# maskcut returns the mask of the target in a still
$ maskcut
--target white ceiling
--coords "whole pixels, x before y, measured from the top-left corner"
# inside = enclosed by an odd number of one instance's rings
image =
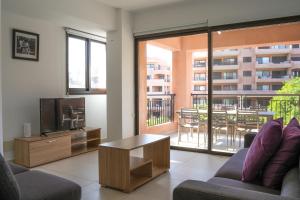
[[[186,0],[97,0],[97,1],[113,7],[120,8],[131,11],[135,11],[137,10],[144,9],[157,6],[173,3],[185,1]]]

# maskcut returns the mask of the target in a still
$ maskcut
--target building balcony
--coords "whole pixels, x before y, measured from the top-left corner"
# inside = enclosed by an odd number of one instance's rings
[[[269,76],[271,77],[256,77],[256,82],[259,83],[263,83],[278,82],[284,82],[290,79],[290,77],[288,76],[276,77],[276,78]]]
[[[260,64],[256,63],[256,68],[259,69],[284,69],[292,67],[292,63],[288,61],[281,63],[266,63]]]
[[[234,56],[238,56],[239,54],[239,50],[237,49],[228,49],[226,50],[217,50],[213,52],[213,56],[216,57],[221,57]]]
[[[234,79],[213,79],[213,84],[219,84],[226,83],[224,84],[233,83],[238,83],[238,79],[236,78]]]
[[[228,64],[221,65],[217,64],[219,65],[213,65],[213,71],[217,71],[228,70],[235,70],[239,69],[239,65],[237,64],[228,65]]]
[[[293,48],[295,49],[291,49],[291,54],[300,54],[300,48]]]
[[[287,54],[292,52],[292,49],[291,48],[287,48],[279,49],[272,48],[268,49],[255,49],[255,54],[258,55],[268,55],[283,54]]]
[[[147,73],[148,75],[157,74],[171,74],[172,71],[169,69],[147,69]]]
[[[171,85],[171,82],[169,81],[164,80],[166,79],[149,79],[151,80],[147,80],[147,85],[150,86],[167,86]]]
[[[208,82],[207,81],[206,79],[195,79],[191,82],[193,82],[193,84],[197,84],[204,85]]]

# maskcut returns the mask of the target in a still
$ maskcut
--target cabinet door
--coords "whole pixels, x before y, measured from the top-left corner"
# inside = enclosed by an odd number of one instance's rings
[[[35,142],[31,142],[29,147],[30,155],[30,165],[31,167],[46,163],[71,156],[71,136],[62,136],[64,137],[51,138],[44,140]]]

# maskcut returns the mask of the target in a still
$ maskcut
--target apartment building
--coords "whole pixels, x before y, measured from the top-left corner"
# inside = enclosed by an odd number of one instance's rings
[[[164,60],[157,58],[148,58],[147,61],[147,94],[150,96],[158,96],[162,95],[170,94],[171,90],[171,72],[172,74],[171,67]]]
[[[247,48],[217,50],[213,52],[213,71],[212,73],[214,101],[215,104],[235,104],[237,100],[236,95],[256,95],[255,99],[263,103],[270,99],[267,95],[275,94],[282,86],[284,82],[296,76],[300,76],[300,51],[299,44],[292,44],[290,45],[283,45],[263,46]],[[207,77],[208,73],[207,66],[207,56],[205,53],[193,52],[193,62],[192,71],[193,75],[192,86],[192,93],[197,95],[197,99],[194,99],[199,105],[199,101],[207,98],[205,96],[199,98],[199,94],[207,94]],[[245,104],[245,106],[250,106],[254,101],[253,97],[253,101],[249,100]]]

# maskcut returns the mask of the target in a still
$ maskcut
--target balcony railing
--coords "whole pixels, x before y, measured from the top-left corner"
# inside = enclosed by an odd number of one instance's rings
[[[220,110],[221,109],[227,110],[225,109],[242,109],[249,110],[270,111],[274,112],[273,118],[283,117],[285,125],[287,124],[291,118],[295,117],[299,119],[300,117],[300,94],[268,94],[264,95],[246,94],[215,94],[214,92],[213,97],[212,109]],[[207,95],[203,94],[195,94],[191,94],[193,105],[193,107],[198,108],[208,108],[208,102]]]
[[[147,126],[149,127],[159,125],[170,122],[174,122],[174,102],[175,94],[167,94],[165,95],[147,95]]]

